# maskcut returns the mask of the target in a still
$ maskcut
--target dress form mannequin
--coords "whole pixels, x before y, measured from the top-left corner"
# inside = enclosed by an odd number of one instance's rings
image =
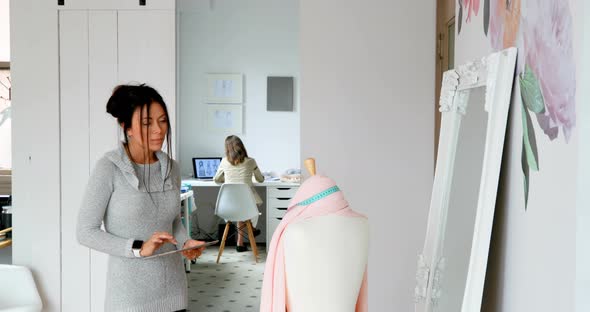
[[[355,312],[357,300],[366,269],[368,254],[369,229],[367,219],[335,215],[326,215],[312,218],[292,224],[285,230],[283,237],[287,291],[287,307],[289,312]],[[304,162],[311,175],[315,175],[315,162],[312,158]]]

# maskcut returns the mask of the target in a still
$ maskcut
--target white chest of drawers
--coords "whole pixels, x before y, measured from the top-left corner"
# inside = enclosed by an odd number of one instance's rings
[[[286,213],[288,206],[298,189],[298,186],[294,186],[268,186],[267,189],[266,203],[267,208],[266,219],[266,233],[267,251],[272,238],[272,236],[282,219]]]

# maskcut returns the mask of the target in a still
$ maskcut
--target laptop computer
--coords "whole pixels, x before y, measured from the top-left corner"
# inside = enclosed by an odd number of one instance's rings
[[[221,157],[194,157],[193,160],[193,169],[194,177],[199,180],[203,180],[207,181],[209,180],[213,180],[221,161]]]

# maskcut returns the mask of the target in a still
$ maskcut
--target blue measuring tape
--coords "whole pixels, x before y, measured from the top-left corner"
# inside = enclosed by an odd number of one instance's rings
[[[297,206],[307,206],[328,196],[341,190],[336,186],[334,186],[317,194],[303,201],[295,205]]]

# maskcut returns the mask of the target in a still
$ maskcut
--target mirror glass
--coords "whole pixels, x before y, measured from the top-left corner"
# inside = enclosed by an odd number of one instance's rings
[[[484,108],[485,96],[485,86],[461,91],[456,97],[468,96],[466,112],[461,121],[458,136],[451,188],[442,241],[442,254],[437,265],[442,269],[440,284],[440,297],[433,311],[442,312],[450,312],[461,311],[469,264],[481,177],[483,169],[483,163],[488,115]]]

